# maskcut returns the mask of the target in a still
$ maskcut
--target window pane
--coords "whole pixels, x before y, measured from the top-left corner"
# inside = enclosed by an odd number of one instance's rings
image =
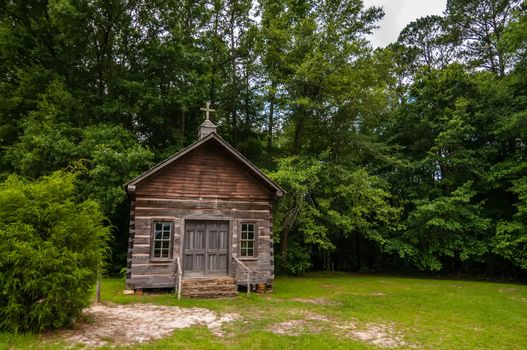
[[[170,250],[171,242],[170,244],[171,234],[171,222],[154,222],[154,238],[152,243],[153,245],[153,258],[170,258]]]
[[[255,232],[256,228],[256,225],[252,223],[241,223],[240,244],[240,255],[243,257],[253,257],[255,252],[255,242],[256,236]]]

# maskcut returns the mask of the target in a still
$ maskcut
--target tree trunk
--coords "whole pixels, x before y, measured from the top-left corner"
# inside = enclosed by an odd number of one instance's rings
[[[184,109],[182,109],[180,116],[180,135],[181,133],[183,144],[184,142],[185,135],[186,121],[186,113]]]
[[[274,85],[273,83],[272,92],[270,98],[270,105],[268,123],[267,149],[267,154],[269,163],[271,163],[272,159],[272,148],[273,136],[274,118],[275,96]]]
[[[234,30],[236,25],[235,20],[235,12],[233,8],[233,3],[231,3],[230,30],[230,42],[231,76],[231,106],[232,110],[231,115],[231,141],[232,145],[236,147],[238,139],[238,126],[236,109],[237,109],[236,103],[238,98],[237,89],[236,61],[235,42],[235,35]]]
[[[295,124],[295,129],[293,147],[293,154],[299,154],[301,149],[301,140],[303,135],[304,129],[304,121],[303,116],[302,118],[298,119]]]
[[[287,258],[288,242],[289,228],[285,226],[282,232],[282,235],[280,244],[281,256],[282,269],[286,271],[287,262]]]

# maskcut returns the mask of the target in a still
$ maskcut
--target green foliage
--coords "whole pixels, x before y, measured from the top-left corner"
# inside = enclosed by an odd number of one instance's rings
[[[123,184],[149,167],[153,159],[153,153],[140,145],[132,134],[121,126],[109,124],[95,124],[85,127],[78,127],[73,124],[75,118],[71,118],[78,112],[78,102],[66,89],[61,81],[53,81],[49,85],[45,93],[40,96],[36,109],[25,119],[21,121],[23,133],[15,144],[9,147],[5,156],[18,173],[34,178],[71,165],[76,162],[80,164],[84,174],[78,178],[80,194],[85,199],[93,199],[99,202],[106,216],[114,214],[117,206],[121,205],[125,198]]]
[[[35,182],[29,182],[12,175],[0,185],[0,268],[0,329],[11,331],[39,331],[72,325],[82,309],[89,304],[90,291],[102,266],[106,253],[106,244],[109,237],[109,228],[105,225],[103,216],[96,202],[92,201],[77,202],[74,184],[74,175],[62,172],[56,172]]]
[[[401,209],[391,203],[391,196],[386,189],[387,184],[376,176],[370,176],[363,168],[349,173],[343,166],[336,166],[326,161],[327,154],[320,160],[309,158],[287,158],[280,160],[277,171],[270,174],[272,178],[282,184],[288,193],[286,197],[278,203],[274,219],[274,231],[280,235],[275,238],[275,242],[281,242],[280,251],[282,255],[282,268],[286,271],[294,273],[303,272],[309,267],[310,253],[305,247],[327,251],[335,251],[335,242],[348,240],[357,236],[383,247],[390,239],[392,233],[401,228],[400,221]],[[284,246],[283,241],[291,240],[290,246]]]
[[[442,68],[454,62],[458,55],[459,47],[455,34],[449,30],[447,20],[440,16],[427,16],[418,19],[407,25],[400,33],[397,43],[405,47],[403,52],[407,59],[407,64],[413,69],[420,67],[425,67],[429,69],[433,69]]]
[[[360,168],[354,171],[350,171],[345,167],[338,165],[329,167],[325,174],[326,185],[323,191],[322,197],[319,202],[324,211],[325,220],[331,231],[346,238],[355,234],[376,243],[381,247],[389,240],[392,233],[403,228],[400,223],[401,209],[392,202],[392,197],[388,190],[389,185],[379,177],[369,175],[365,169]]]
[[[489,240],[490,220],[482,217],[481,204],[473,204],[472,200],[476,193],[471,189],[472,183],[468,182],[458,188],[449,195],[427,200],[419,200],[415,202],[416,207],[408,219],[408,230],[405,234],[404,240],[413,246],[413,253],[409,257],[419,268],[439,271],[443,268],[442,261],[443,257],[455,258],[462,262],[471,259],[477,259],[483,256],[489,249]]]
[[[289,192],[274,205],[278,268],[295,273],[311,268],[336,268],[345,270],[407,268],[410,264],[424,270],[515,274],[515,267],[525,268],[524,178],[527,174],[527,59],[526,2],[518,0],[448,0],[444,15],[418,18],[403,29],[397,42],[384,49],[372,49],[367,38],[384,14],[379,7],[366,8],[360,0],[318,2],[310,0],[213,1],[110,1],[59,0],[26,2],[0,2],[0,179],[15,174],[32,180],[71,166],[80,172],[75,181],[79,198],[96,200],[114,225],[115,265],[121,264],[127,250],[127,211],[122,184],[194,141],[203,118],[199,108],[209,99],[218,112],[212,115],[220,134],[257,165],[266,168]]]
[[[281,159],[277,170],[268,175],[274,180],[281,184],[288,193],[284,198],[277,203],[277,207],[274,212],[273,223],[274,230],[273,239],[275,244],[280,243],[281,262],[277,265],[285,272],[298,273],[310,268],[310,250],[311,246],[332,247],[331,243],[328,239],[326,227],[320,223],[321,214],[313,199],[313,193],[320,184],[319,180],[322,164],[314,159],[300,159],[291,157]],[[291,232],[297,235],[290,237]]]
[[[503,221],[498,224],[495,240],[495,251],[499,254],[512,261],[522,268],[527,270],[527,176],[515,181],[512,190],[518,196],[517,211],[514,215],[512,220],[508,221]]]
[[[78,184],[82,197],[98,201],[106,215],[114,214],[117,206],[125,201],[124,182],[138,175],[152,164],[153,155],[151,151],[138,144],[130,133],[121,127],[116,125],[101,124],[91,126],[82,130],[82,140],[78,145],[78,153],[82,160],[86,160],[86,170],[79,179]]]

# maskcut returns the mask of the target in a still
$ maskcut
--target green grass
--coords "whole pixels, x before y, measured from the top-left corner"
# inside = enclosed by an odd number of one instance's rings
[[[359,276],[344,274],[327,274],[317,273],[298,278],[281,277],[276,280],[274,293],[262,295],[252,294],[248,300],[242,293],[238,298],[223,300],[177,300],[173,294],[126,296],[122,294],[123,282],[114,278],[103,281],[102,292],[103,301],[123,304],[138,303],[150,303],[188,307],[202,307],[221,312],[235,312],[241,314],[244,319],[226,326],[226,336],[222,338],[216,336],[203,327],[194,327],[175,331],[172,336],[152,343],[129,346],[130,349],[297,349],[372,349],[377,347],[335,333],[334,329],[321,321],[321,326],[316,333],[308,333],[297,336],[282,336],[271,333],[268,329],[273,324],[294,319],[302,319],[305,313],[324,315],[336,323],[353,322],[360,325],[376,323],[389,324],[404,335],[405,341],[418,347],[428,349],[527,349],[527,286],[510,284],[391,277],[387,276]],[[27,349],[61,349],[65,345],[42,340],[46,337],[35,335],[12,335],[0,333],[0,348]],[[295,300],[299,298],[309,299],[322,298],[331,303],[325,305],[313,304]]]

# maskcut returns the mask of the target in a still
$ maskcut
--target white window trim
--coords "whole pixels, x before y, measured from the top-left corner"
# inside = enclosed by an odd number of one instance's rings
[[[151,226],[151,231],[150,254],[150,261],[156,262],[161,261],[173,261],[173,253],[174,223],[172,220],[160,219],[158,220],[153,220]],[[156,238],[155,240],[156,223],[167,223],[170,225],[170,229],[168,243],[169,241],[168,253],[168,257],[154,257],[154,253]],[[160,241],[168,241],[166,240],[157,240]]]
[[[258,226],[256,222],[252,221],[242,221],[240,222],[239,223],[239,228],[238,245],[239,247],[238,252],[238,256],[240,260],[257,260],[258,258]],[[249,224],[253,225],[254,229],[254,233],[253,240],[242,240],[242,228],[244,224]],[[251,256],[243,256],[242,253],[242,242],[244,241],[252,241],[253,243],[253,255]]]

